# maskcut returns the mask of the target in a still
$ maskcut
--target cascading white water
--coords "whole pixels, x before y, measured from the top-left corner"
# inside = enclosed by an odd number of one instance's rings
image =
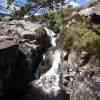
[[[55,97],[59,94],[60,89],[61,91],[60,83],[61,85],[62,70],[63,65],[62,61],[62,57],[63,53],[64,53],[62,49],[58,48],[57,49],[56,40],[58,38],[56,34],[57,33],[55,33],[51,30],[45,27],[43,28],[45,29],[48,36],[49,36],[51,45],[52,46],[47,52],[47,54],[43,54],[43,59],[45,62],[46,58],[50,61],[48,65],[48,67],[50,66],[49,70],[45,73],[40,76],[40,78],[34,81],[33,82],[34,87],[39,88],[39,90],[44,92],[46,94],[50,96],[51,95]]]
[[[57,95],[59,90],[60,90],[60,85],[59,87],[60,83],[61,72],[62,62],[62,57],[61,57],[62,55],[62,51],[60,49],[56,49],[53,53],[53,55],[51,55],[52,62],[52,66],[51,66],[50,70],[49,70],[44,74],[37,80],[34,82],[34,84],[35,86],[41,88],[39,89],[43,89],[41,90],[46,94],[50,94],[48,95],[53,94],[55,97]]]
[[[56,47],[56,41],[57,37],[55,37],[56,35],[56,33],[55,33],[51,30],[45,27],[43,28],[46,30],[47,34],[50,38],[51,42],[51,45],[54,47]]]

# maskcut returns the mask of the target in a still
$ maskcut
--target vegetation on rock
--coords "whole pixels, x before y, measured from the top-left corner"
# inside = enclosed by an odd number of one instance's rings
[[[74,48],[74,49],[76,48],[81,50],[85,50],[89,52],[97,54],[98,58],[100,56],[99,52],[100,48],[100,36],[94,31],[92,29],[91,23],[89,18],[84,16],[79,16],[75,17],[68,22],[64,29],[64,40],[63,42],[64,48],[70,48],[70,49]]]
[[[55,12],[50,12],[47,17],[48,21],[48,27],[54,31],[54,32],[58,33],[63,31],[64,25],[64,15],[62,11],[59,11]]]

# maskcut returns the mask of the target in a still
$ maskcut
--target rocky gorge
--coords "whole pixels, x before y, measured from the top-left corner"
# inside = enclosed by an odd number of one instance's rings
[[[95,54],[92,54],[86,51],[75,49],[63,49],[65,48],[59,46],[56,41],[60,39],[60,35],[55,33],[44,25],[39,25],[41,24],[35,23],[35,24],[29,21],[21,20],[11,20],[13,21],[4,22],[0,22],[0,99],[8,97],[11,100],[100,100],[100,64]],[[38,31],[37,29],[43,30],[41,31],[43,32]]]

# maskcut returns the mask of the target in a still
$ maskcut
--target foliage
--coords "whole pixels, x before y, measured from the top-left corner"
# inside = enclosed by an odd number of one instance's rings
[[[63,31],[64,23],[64,16],[62,11],[59,11],[55,12],[50,12],[47,17],[48,21],[48,27],[53,30],[53,31],[57,33]]]
[[[64,33],[64,40],[63,45],[64,43],[64,48],[77,48],[85,50],[89,52],[96,53],[99,58],[100,56],[100,52],[99,54],[100,46],[100,36],[95,33],[97,32],[95,32],[91,29],[89,28],[91,27],[89,21],[89,19],[87,17],[81,16],[80,17],[74,18],[74,23],[72,20],[72,22],[69,26],[68,28],[65,28]]]
[[[15,0],[7,0],[7,1],[8,8],[10,4],[11,6],[11,3]]]

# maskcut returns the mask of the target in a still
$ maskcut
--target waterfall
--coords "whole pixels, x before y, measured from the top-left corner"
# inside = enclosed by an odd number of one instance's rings
[[[46,27],[43,28],[46,30],[47,34],[50,38],[51,42],[51,45],[54,47],[56,47],[56,42],[57,36],[56,38],[56,33],[55,33],[51,30]]]
[[[44,92],[45,94],[49,95],[53,95],[55,98],[59,93],[60,89],[61,91],[60,83],[61,85],[62,70],[61,72],[62,68],[63,64],[62,65],[62,60],[63,50],[61,48],[57,48],[56,42],[57,38],[57,34],[55,33],[51,30],[45,27],[43,28],[45,29],[48,36],[50,40],[51,47],[47,50],[47,52],[43,54],[43,58],[42,58],[43,60],[46,64],[46,67],[48,67],[48,70],[44,73],[41,75],[40,75],[39,79],[38,79],[34,81],[33,82],[33,87],[39,88],[39,90]],[[45,66],[45,65],[41,66],[43,65],[38,66],[40,67],[40,71],[41,73],[41,68]]]
[[[60,75],[61,77],[60,71],[60,67],[62,67],[61,64],[61,59],[62,61],[61,57],[62,53],[61,50],[57,49],[56,49],[53,54],[52,56],[51,54],[52,61],[52,65],[50,69],[37,80],[35,81],[35,85],[36,87],[40,87],[46,94],[49,94],[54,93],[52,94],[57,95],[57,93],[60,89],[60,85],[59,87],[60,83],[59,85],[60,79]]]

